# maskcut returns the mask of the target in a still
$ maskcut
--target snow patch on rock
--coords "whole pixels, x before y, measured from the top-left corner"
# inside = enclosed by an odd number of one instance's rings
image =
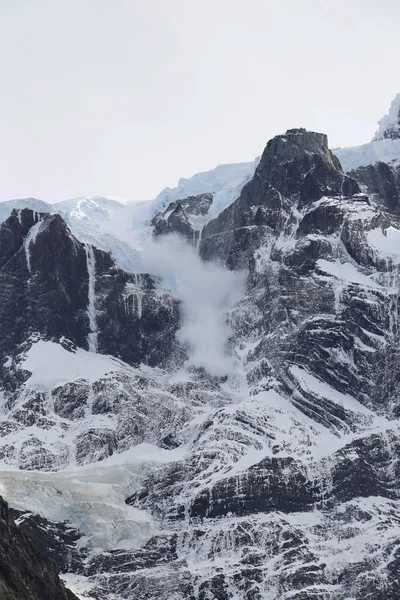
[[[110,372],[131,370],[131,368],[115,358],[109,356],[94,354],[79,348],[72,352],[68,351],[59,344],[49,341],[39,340],[33,344],[26,354],[20,368],[32,372],[25,385],[29,388],[46,391],[62,385],[82,379],[94,382]]]

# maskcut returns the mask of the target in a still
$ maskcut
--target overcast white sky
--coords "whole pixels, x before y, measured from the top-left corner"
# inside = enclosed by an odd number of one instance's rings
[[[269,138],[290,128],[300,126],[328,133],[331,147],[361,144],[372,139],[377,123],[400,88],[398,60],[400,55],[400,0],[0,0],[0,200],[33,196],[52,202],[87,194],[114,195],[140,200],[154,197],[165,186],[175,186],[179,177],[187,177],[222,163],[253,160],[262,151]]]

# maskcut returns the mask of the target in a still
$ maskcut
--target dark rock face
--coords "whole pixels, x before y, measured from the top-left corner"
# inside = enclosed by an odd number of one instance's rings
[[[52,562],[45,558],[38,548],[32,543],[31,539],[16,526],[9,512],[8,506],[0,496],[0,595],[3,600],[77,600],[76,596],[65,588],[58,576],[55,566]]]
[[[115,551],[111,552],[107,555],[99,555],[88,561],[85,573],[88,575],[94,575],[100,571],[110,573],[129,573],[146,568],[158,567],[161,564],[167,564],[177,559],[176,549],[177,535],[163,536],[153,538],[141,549],[137,551]]]
[[[204,193],[196,196],[192,196],[170,203],[165,211],[156,215],[152,221],[155,236],[163,235],[171,233],[176,233],[184,237],[190,243],[196,245],[200,238],[201,229],[205,223],[205,218],[212,203],[213,197],[212,193]]]
[[[1,355],[5,356],[13,351],[29,337],[29,333],[38,331],[50,339],[65,337],[84,348],[88,329],[86,310],[87,306],[87,273],[84,247],[78,243],[69,233],[61,217],[35,213],[28,209],[19,211],[14,211],[10,218],[0,226],[0,280],[1,284],[0,319]]]
[[[96,265],[96,281],[95,285],[98,337],[98,349],[101,353],[113,355],[132,365],[138,365],[142,362],[151,366],[166,366],[172,362],[180,364],[184,356],[175,339],[180,319],[178,301],[166,290],[161,290],[156,279],[146,274],[132,275],[116,268],[114,264],[103,270],[101,260],[104,254],[95,249]]]
[[[399,165],[392,165],[382,162],[379,162],[365,167],[360,167],[353,171],[349,172],[349,175],[365,186],[370,194],[376,194],[384,200],[386,208],[391,212],[398,214],[400,211],[400,169]]]
[[[322,474],[317,478],[310,478],[301,461],[297,461],[290,457],[282,458],[274,457],[266,458],[249,468],[246,472],[231,478],[227,477],[213,486],[208,487],[197,495],[189,508],[190,516],[195,519],[211,519],[229,516],[241,516],[270,513],[278,510],[283,513],[307,512],[314,508],[333,509],[341,503],[371,496],[396,500],[400,498],[398,483],[400,476],[400,464],[389,470],[386,465],[392,454],[396,457],[400,450],[400,437],[389,434],[389,443],[383,436],[375,435],[352,442],[328,459],[322,460],[319,464],[310,462],[309,472]],[[142,505],[154,506],[153,488],[154,480],[149,480],[149,488],[127,500]],[[176,472],[170,473],[171,488],[163,491],[168,495],[172,493],[178,478]],[[165,513],[165,517],[174,520],[178,514],[183,519],[183,507],[178,507],[176,513]]]
[[[112,455],[117,448],[117,440],[114,431],[106,428],[97,428],[92,430],[89,430],[77,436],[76,441],[76,461],[78,465],[81,465],[102,460]]]
[[[88,348],[90,335],[96,335],[98,351],[119,357],[130,364],[144,362],[153,366],[166,363],[171,356],[179,360],[175,336],[179,320],[178,303],[165,291],[159,290],[157,281],[149,276],[132,275],[118,268],[108,254],[99,250],[93,250],[93,274],[89,273],[90,262],[87,247],[74,238],[59,215],[39,214],[27,209],[19,211],[14,211],[10,218],[0,226],[0,356],[5,358],[14,354],[16,349],[34,334],[46,339],[56,341],[65,338],[79,347]],[[93,324],[90,319],[89,311],[90,275],[93,279]],[[96,331],[91,333],[94,326]]]
[[[90,385],[84,380],[80,380],[70,383],[68,383],[64,386],[58,387],[52,390],[52,396],[54,399],[54,412],[62,418],[76,420],[74,419],[84,418],[85,408],[88,404],[90,389]],[[28,413],[30,416],[31,412]]]
[[[55,564],[58,571],[62,573],[71,572],[81,572],[82,568],[82,561],[85,557],[85,552],[77,549],[77,544],[82,536],[79,532],[75,530],[67,523],[52,523],[39,515],[15,510],[9,508],[9,513],[17,524],[19,531],[23,533],[38,549],[44,555]]]
[[[358,600],[381,598],[398,600],[398,533],[389,541],[386,537],[393,526],[397,530],[400,471],[397,464],[393,469],[392,459],[399,454],[399,435],[371,435],[353,442],[330,457],[314,463],[297,462],[290,458],[267,458],[232,478],[224,478],[213,486],[206,486],[192,501],[192,505],[179,507],[177,513],[167,510],[176,504],[178,498],[188,498],[188,488],[193,485],[193,475],[188,464],[179,472],[173,467],[157,481],[153,476],[146,491],[130,499],[138,506],[151,508],[165,506],[161,518],[169,521],[166,528],[171,528],[178,517],[176,531],[185,531],[180,541],[189,557],[192,552],[206,561],[207,553],[211,564],[223,562],[224,568],[219,574],[215,567],[202,582],[202,589],[213,590],[217,580],[219,590],[236,588],[239,597],[247,599],[270,597],[277,600],[285,595],[310,600],[315,597],[314,586],[321,592],[320,598],[332,600],[354,597]],[[361,558],[357,556],[348,564],[340,558],[343,547],[352,548],[365,531],[374,537],[379,551],[372,550]],[[179,568],[179,555],[170,559]],[[138,577],[134,571],[130,584]],[[377,563],[382,571],[376,575]],[[204,597],[198,591],[194,598]],[[120,578],[121,590],[125,586]],[[380,520],[384,513],[385,524]]]
[[[282,230],[294,205],[300,209],[326,196],[352,196],[360,191],[357,182],[343,173],[338,160],[328,148],[327,135],[307,131],[303,129],[287,130],[285,135],[277,136],[268,142],[252,180],[244,186],[240,197],[204,228],[200,250],[203,259],[217,258],[233,268],[245,266],[250,256],[269,232],[278,232]]]

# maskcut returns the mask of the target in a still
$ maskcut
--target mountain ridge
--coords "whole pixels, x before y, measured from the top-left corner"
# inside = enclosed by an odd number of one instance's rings
[[[0,222],[4,221],[14,208],[29,207],[38,212],[59,212],[81,242],[92,244],[101,249],[112,254],[122,268],[132,272],[139,272],[144,269],[141,256],[143,247],[151,233],[151,221],[170,204],[191,196],[208,193],[213,195],[213,201],[206,217],[206,222],[214,219],[238,197],[243,187],[252,178],[260,160],[258,156],[253,162],[221,165],[209,171],[196,174],[189,178],[181,178],[176,188],[164,188],[154,200],[135,203],[121,203],[117,199],[98,196],[90,196],[67,200],[53,204],[43,203],[39,200],[29,199],[0,202]],[[400,160],[400,142],[398,124],[399,95],[393,100],[389,113],[380,120],[380,128],[371,142],[358,146],[343,148],[334,148],[333,152],[339,159],[345,172],[379,162],[391,163]]]

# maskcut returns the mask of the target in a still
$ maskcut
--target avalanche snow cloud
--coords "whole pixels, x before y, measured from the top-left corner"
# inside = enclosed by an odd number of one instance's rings
[[[186,366],[203,367],[211,376],[225,376],[232,373],[234,363],[233,358],[228,349],[228,342],[232,332],[228,318],[228,313],[242,297],[245,290],[246,272],[232,272],[214,263],[203,263],[194,248],[178,235],[169,235],[149,242],[143,255],[146,269],[149,273],[161,277],[181,302],[182,323],[177,335],[178,342],[186,348],[189,356]]]

